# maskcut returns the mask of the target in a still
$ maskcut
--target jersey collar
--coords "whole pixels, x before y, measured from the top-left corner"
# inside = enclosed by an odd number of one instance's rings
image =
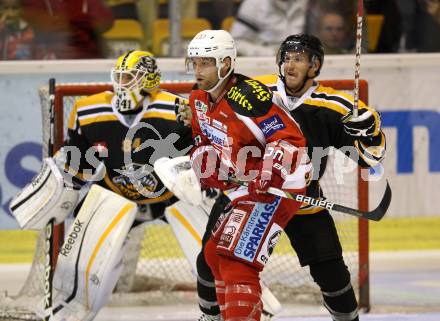
[[[294,110],[295,109],[299,106],[308,98],[309,98],[318,86],[319,85],[315,82],[301,97],[296,98],[291,96],[288,96],[286,92],[284,83],[278,76],[276,87],[277,85],[277,93],[276,93],[281,100],[281,103],[290,111]]]

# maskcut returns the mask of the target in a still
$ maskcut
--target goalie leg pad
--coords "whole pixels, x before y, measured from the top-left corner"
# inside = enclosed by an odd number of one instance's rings
[[[135,203],[97,185],[93,185],[88,194],[76,218],[68,231],[66,239],[60,251],[53,281],[53,287],[56,292],[53,307],[54,321],[64,313],[60,311],[67,310],[74,311],[76,318],[81,320],[97,312],[107,301],[116,283],[122,269],[121,261],[123,250],[123,245],[129,230],[135,218],[137,207]]]
[[[20,227],[24,229],[32,229],[39,230],[44,228],[50,220],[54,218],[56,224],[60,223],[72,212],[78,201],[78,191],[66,186],[62,175],[52,158],[45,158],[39,173],[12,201],[10,205],[10,209],[17,221]]]

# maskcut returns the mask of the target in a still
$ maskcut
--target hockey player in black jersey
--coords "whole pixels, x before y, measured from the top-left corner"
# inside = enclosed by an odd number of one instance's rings
[[[78,147],[81,156],[78,168],[73,169],[79,173],[75,178],[80,178],[83,171],[91,167],[85,156],[88,150],[93,147],[98,152],[104,152],[107,156],[99,158],[103,161],[106,170],[102,180],[98,184],[141,205],[149,204],[155,217],[162,214],[165,205],[172,201],[173,194],[165,189],[162,183],[153,170],[154,161],[161,157],[172,157],[184,155],[192,144],[191,131],[175,122],[174,103],[177,96],[159,88],[161,74],[155,59],[149,52],[139,51],[130,51],[120,56],[111,72],[114,92],[103,92],[77,100],[71,113],[68,125],[68,138],[65,145]],[[68,153],[69,167],[73,165],[74,154]]]
[[[274,90],[274,99],[277,104],[288,109],[293,117],[299,124],[307,141],[309,155],[313,162],[315,174],[315,178],[308,187],[306,195],[314,197],[323,197],[318,178],[322,176],[325,170],[327,158],[323,157],[318,161],[312,158],[313,148],[342,147],[349,146],[357,152],[359,166],[365,167],[375,166],[383,159],[385,152],[385,137],[380,127],[380,116],[375,110],[359,101],[359,117],[352,118],[353,97],[343,92],[319,85],[314,79],[319,75],[324,61],[324,52],[320,39],[306,34],[288,36],[280,46],[277,56],[279,75],[255,77]],[[303,266],[309,266],[311,275],[321,290],[325,306],[335,321],[359,321],[357,300],[351,284],[349,271],[343,260],[342,249],[334,222],[328,210],[311,206],[303,206],[286,226],[285,231]],[[213,278],[204,258],[202,249],[197,261],[199,304],[202,314],[199,320],[218,320],[219,308],[216,302]],[[205,243],[218,216],[229,200],[223,195],[218,198],[211,213],[204,239]]]

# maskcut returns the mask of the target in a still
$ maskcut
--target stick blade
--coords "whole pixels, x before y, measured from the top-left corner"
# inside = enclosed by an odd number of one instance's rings
[[[376,221],[380,221],[386,213],[388,209],[391,202],[392,196],[392,192],[389,184],[387,180],[387,183],[384,195],[380,203],[377,208],[369,212],[366,212],[361,216],[365,218]]]

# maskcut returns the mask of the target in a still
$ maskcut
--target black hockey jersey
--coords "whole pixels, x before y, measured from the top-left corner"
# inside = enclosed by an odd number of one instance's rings
[[[374,166],[380,162],[385,154],[385,137],[382,131],[373,139],[367,143],[359,141],[345,132],[341,118],[353,109],[353,97],[345,92],[322,86],[316,83],[299,99],[287,96],[282,82],[275,74],[253,77],[265,84],[273,90],[275,102],[288,108],[292,116],[298,123],[307,141],[308,156],[312,159],[314,170],[314,177],[307,190],[307,195],[314,197],[323,197],[319,184],[319,180],[323,175],[327,165],[327,156],[321,157],[326,152],[321,152],[332,147],[345,150],[349,147],[356,152],[357,159],[360,166],[365,167]],[[296,214],[306,214],[320,212],[320,208],[309,206],[304,206]],[[359,108],[370,108],[363,103],[359,100]],[[364,150],[368,147],[374,147],[369,149],[369,154]]]
[[[85,174],[92,172],[99,160],[103,161],[106,170],[104,178],[97,183],[123,196],[140,204],[156,203],[170,199],[173,195],[164,186],[153,170],[154,161],[161,157],[173,157],[185,155],[190,149],[192,145],[191,130],[177,123],[174,111],[174,103],[177,96],[162,90],[157,90],[145,98],[141,112],[133,115],[123,115],[114,108],[112,102],[115,95],[111,92],[104,92],[77,100],[70,115],[68,126],[68,136],[64,149],[67,154],[67,166],[76,177],[85,182]]]

